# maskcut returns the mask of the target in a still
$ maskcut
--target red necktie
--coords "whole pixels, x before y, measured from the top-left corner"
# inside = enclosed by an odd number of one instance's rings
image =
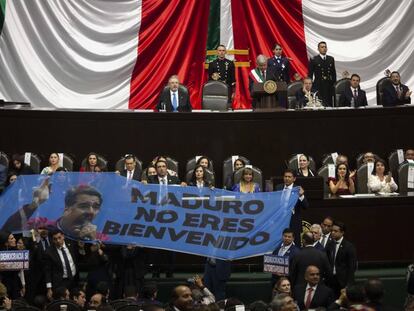
[[[305,309],[308,310],[311,304],[312,299],[312,295],[313,289],[311,286],[309,289],[308,287],[308,293],[305,304]]]

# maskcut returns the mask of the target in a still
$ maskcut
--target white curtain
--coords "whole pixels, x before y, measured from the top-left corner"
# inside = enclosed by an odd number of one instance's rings
[[[410,89],[414,89],[414,63],[412,59],[414,55],[414,28],[413,24],[414,12],[414,1],[410,0],[391,1],[387,0],[302,0],[306,42],[309,57],[317,54],[317,42],[326,40],[328,47],[328,54],[335,57],[338,80],[345,69],[350,73],[358,73],[361,77],[361,88],[367,91],[368,100],[370,105],[376,105],[375,87],[378,80],[384,76],[384,71],[388,68],[392,71],[400,71],[401,79]]]
[[[7,0],[6,15],[3,31],[0,40],[0,98],[15,101],[27,101],[38,107],[53,108],[128,108],[131,74],[137,58],[138,33],[141,19],[141,0],[97,0],[91,1],[69,0]]]

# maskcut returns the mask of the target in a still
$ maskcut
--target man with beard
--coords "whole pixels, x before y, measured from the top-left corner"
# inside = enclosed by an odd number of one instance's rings
[[[72,188],[67,191],[65,197],[65,206],[63,214],[56,222],[55,226],[69,237],[76,239],[89,240],[95,240],[97,235],[96,226],[91,223],[99,212],[102,202],[102,195],[94,188],[87,185],[81,185]],[[34,191],[33,196],[32,203],[25,205],[9,217],[3,226],[3,230],[8,230],[12,232],[19,231],[26,227],[26,223],[35,212],[41,204],[45,202],[49,197],[49,179],[45,179],[41,186]]]

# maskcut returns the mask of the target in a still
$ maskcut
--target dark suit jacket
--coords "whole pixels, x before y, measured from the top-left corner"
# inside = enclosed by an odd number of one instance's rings
[[[295,237],[295,244],[297,245],[301,245],[301,241],[302,223],[301,210],[303,209],[307,209],[309,205],[309,204],[305,196],[303,200],[302,201],[298,199],[298,200],[294,208],[294,213],[291,218],[289,227],[294,231]],[[279,191],[284,189],[285,185],[283,184],[278,184],[280,185],[276,185],[276,191]],[[295,185],[292,186],[295,187]]]
[[[63,278],[63,265],[61,260],[59,256],[57,248],[54,246],[50,246],[46,251],[44,255],[44,265],[45,283],[52,283],[52,287],[55,288],[62,286]],[[80,256],[77,247],[73,246],[69,241],[65,241],[66,246],[70,253],[76,267],[76,275],[73,276],[73,280],[77,280],[79,270],[78,263]]]
[[[180,184],[180,181],[177,176],[172,176],[168,174],[167,173],[167,177],[168,185],[179,184]],[[149,176],[148,181],[148,183],[153,184],[159,184],[159,182],[158,175],[152,175],[154,176]]]
[[[277,82],[279,81],[283,81],[287,83],[291,82],[290,81],[290,77],[289,75],[290,69],[290,64],[289,60],[285,57],[281,58],[280,62],[277,61],[275,56],[273,57],[268,59],[268,71],[267,76],[269,80],[273,80]]]
[[[314,247],[315,249],[325,252],[325,249],[319,241],[314,245]]]
[[[316,90],[319,90],[322,81],[328,81],[332,86],[336,81],[336,75],[335,62],[333,57],[326,55],[326,61],[323,60],[319,54],[310,60],[309,65],[308,75],[311,79],[315,78],[313,83]],[[322,79],[326,76],[326,80]]]
[[[328,308],[335,300],[334,293],[331,289],[326,286],[321,282],[317,286],[316,290],[314,294],[310,305],[310,309],[315,309],[319,307],[323,307]],[[293,291],[293,296],[297,303],[300,310],[305,310],[305,300],[304,302],[306,288],[307,284],[302,284],[295,287]]]
[[[302,89],[301,89],[297,91],[295,95],[297,101],[300,107],[305,107],[308,103],[308,99],[305,95],[305,94]],[[314,92],[314,89],[312,88],[311,92]]]
[[[313,247],[304,247],[294,256],[290,268],[290,279],[293,286],[301,284],[305,284],[304,276],[306,269],[309,265],[313,265],[319,268],[321,277],[321,279],[330,280],[331,276],[331,268],[326,254],[318,250]]]
[[[336,272],[335,278],[336,278],[341,288],[345,288],[348,285],[354,283],[354,275],[357,265],[357,261],[356,252],[355,248],[352,243],[344,239],[340,245],[336,256],[335,263],[333,261],[334,260],[335,248],[336,244],[335,244],[334,240],[330,241],[326,246],[326,251],[330,264],[333,273],[334,264],[335,264]]]
[[[135,169],[133,174],[132,179],[137,181],[141,181],[141,172],[139,170]],[[122,170],[120,173],[121,176],[127,177],[127,170]]]
[[[353,95],[352,91],[350,87],[346,87],[344,91],[340,96],[338,106],[340,107],[351,106],[351,102],[353,97]],[[367,106],[367,102],[366,93],[365,91],[359,88],[358,91],[358,95],[355,101],[354,106],[356,107]]]
[[[157,103],[156,110],[158,111],[162,109],[165,103],[165,108],[167,112],[172,112],[173,108],[171,100],[170,89],[168,88],[162,91],[160,95],[158,105]],[[187,92],[184,92],[180,89],[178,89],[178,105],[179,103],[178,110],[180,112],[191,112],[192,110],[192,105],[191,107],[189,95]]]
[[[301,249],[297,246],[293,244],[290,248],[286,251],[285,256],[289,257],[289,262],[291,262],[293,258],[300,250]],[[281,245],[275,249],[272,254],[277,256],[281,248]]]
[[[402,92],[401,97],[398,97],[397,93],[393,84],[389,83],[383,90],[383,106],[394,106],[406,104],[410,104],[411,102],[411,98],[405,98],[405,95],[409,90],[407,86],[402,84],[400,85],[402,88]]]

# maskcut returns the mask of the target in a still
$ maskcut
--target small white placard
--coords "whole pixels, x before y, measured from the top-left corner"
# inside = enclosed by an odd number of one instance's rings
[[[414,187],[414,161],[410,160],[408,160],[409,164],[408,171],[408,188],[413,189]]]
[[[336,175],[335,172],[335,165],[333,164],[328,164],[328,177],[333,178],[337,177],[334,175]]]
[[[374,163],[372,162],[368,162],[367,165],[367,177],[369,178],[372,173],[374,169]]]
[[[63,167],[63,163],[64,153],[58,153],[59,159],[59,166],[62,167]]]
[[[303,154],[297,154],[297,164],[298,170],[300,168],[299,164],[300,156]]]
[[[245,167],[248,168],[252,168],[252,165],[248,164],[246,164]]]
[[[336,160],[338,156],[338,153],[336,152],[332,153],[331,154],[334,164],[336,164]]]
[[[232,158],[232,169],[234,172],[234,165],[235,161],[240,157],[237,155],[233,155]]]
[[[31,160],[31,152],[26,152],[24,156],[24,163],[29,166],[30,166]]]
[[[398,149],[397,152],[398,159],[398,163],[401,164],[403,161],[404,163],[404,153],[402,149]]]

